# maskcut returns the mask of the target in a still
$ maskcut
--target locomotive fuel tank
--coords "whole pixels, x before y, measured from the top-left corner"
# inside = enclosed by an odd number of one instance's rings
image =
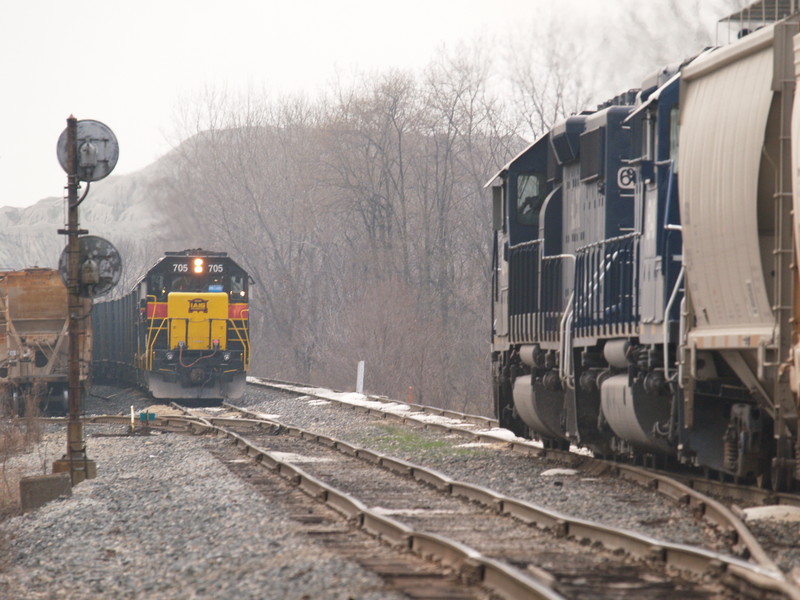
[[[602,416],[615,434],[636,448],[662,453],[670,453],[674,451],[663,436],[658,437],[657,430],[659,424],[666,429],[670,414],[670,401],[669,396],[648,391],[643,379],[635,379],[632,383],[627,374],[619,374],[606,378],[601,385],[601,398]]]
[[[564,392],[560,390],[557,375],[548,378],[549,372],[543,379],[549,379],[550,390],[544,382],[539,382],[531,375],[523,375],[516,378],[513,389],[513,398],[516,411],[531,430],[546,438],[564,438],[562,419],[564,400]]]

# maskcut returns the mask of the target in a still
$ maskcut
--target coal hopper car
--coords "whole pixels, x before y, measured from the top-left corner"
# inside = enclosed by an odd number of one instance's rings
[[[26,398],[36,398],[43,409],[58,413],[65,411],[68,388],[68,365],[69,353],[68,330],[68,297],[67,290],[57,270],[33,267],[21,270],[0,272],[0,384],[4,385],[13,411],[21,414]],[[80,381],[84,383],[88,377],[92,348],[90,323],[83,321],[78,325],[82,337],[79,349]]]

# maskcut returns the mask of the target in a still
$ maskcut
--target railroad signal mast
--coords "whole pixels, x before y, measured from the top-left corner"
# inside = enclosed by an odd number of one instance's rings
[[[81,417],[80,349],[85,333],[85,319],[83,298],[92,298],[108,292],[118,282],[121,271],[121,259],[115,247],[105,240],[91,236],[79,227],[78,208],[89,192],[91,182],[99,180],[111,173],[118,160],[119,148],[116,138],[108,127],[97,121],[86,120],[78,121],[73,115],[67,119],[67,127],[58,139],[57,150],[58,160],[67,174],[67,191],[68,219],[67,228],[58,230],[58,234],[67,235],[68,243],[62,254],[59,266],[60,272],[68,291],[68,328],[69,350],[68,383],[68,430],[66,455],[53,463],[53,472],[70,472],[72,485],[96,476],[96,463],[87,457]],[[79,181],[88,183],[82,197],[78,198]]]

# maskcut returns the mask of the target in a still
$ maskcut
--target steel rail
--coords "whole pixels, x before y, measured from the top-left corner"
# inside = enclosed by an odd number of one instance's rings
[[[800,506],[800,494],[780,493],[751,486],[737,486],[729,483],[701,478],[679,473],[667,473],[646,469],[620,462],[594,458],[591,459],[621,470],[623,475],[629,473],[632,480],[647,480],[654,473],[680,481],[689,488],[701,494],[705,492],[758,504],[778,504],[790,506]],[[313,387],[300,384],[267,380],[253,377],[248,379],[250,384],[314,396],[347,405],[351,408],[363,410],[367,413],[398,418],[404,422],[422,422],[425,426],[480,439],[487,442],[498,442],[498,437],[488,432],[476,432],[455,423],[448,425],[425,421],[412,413],[371,408],[362,404],[350,404],[329,395],[315,394]],[[440,415],[454,420],[486,426],[490,429],[498,428],[498,421],[489,418],[471,415],[463,415],[455,411],[446,411],[433,407],[408,404],[401,401],[392,401],[381,397],[367,396],[368,402],[389,405],[407,406],[425,414]],[[539,457],[556,456],[567,462],[586,461],[589,455],[554,449],[546,449],[529,441],[519,439],[511,440],[499,438],[510,445],[511,450]],[[701,506],[706,499],[700,496],[693,505]]]
[[[743,556],[752,558],[756,563],[769,570],[780,570],[739,516],[719,502],[688,485],[675,481],[673,477],[657,473],[638,467],[576,454],[568,451],[545,449],[523,441],[514,441],[511,445],[512,450],[540,457],[555,456],[567,462],[579,462],[596,461],[615,470],[619,476],[654,490],[683,504],[692,509],[706,521],[733,535],[736,548]],[[431,422],[422,422],[426,427],[437,428],[450,433],[458,433],[469,436],[476,436],[479,440],[488,442],[507,441],[507,439],[494,436],[489,432],[475,432],[453,424],[442,424]],[[414,415],[364,408],[367,412],[394,415],[406,421],[419,421]],[[285,390],[290,386],[283,384],[269,386]],[[313,395],[312,388],[303,388],[303,393]],[[337,401],[329,396],[316,395],[327,400]],[[254,383],[259,384],[264,381],[253,377]],[[232,405],[225,403],[232,408],[237,408]]]
[[[705,479],[679,473],[669,473],[647,470],[635,466],[594,458],[618,471],[620,475],[664,493],[678,501],[696,509],[702,515],[708,504],[703,497],[690,493],[711,494],[757,505],[779,505],[800,507],[800,494],[779,493],[757,487],[737,485],[727,482]],[[522,440],[508,440],[500,438],[513,451],[539,457],[556,456],[565,462],[578,463],[586,461],[589,457],[561,450],[545,449]],[[476,432],[454,426],[425,422],[425,426],[480,439],[486,442],[497,442],[498,438],[484,432]],[[130,417],[119,415],[93,415],[80,418],[85,424],[130,424]],[[668,493],[669,483],[655,485],[654,478],[659,475],[677,480],[688,488],[684,493]],[[420,405],[408,404],[412,408],[418,408],[421,412],[456,419],[462,414],[453,411]],[[177,416],[163,417],[156,416],[155,420],[147,423],[159,427],[185,425],[186,418]],[[390,415],[405,422],[420,422],[410,416],[367,408],[363,408],[367,412],[382,416]],[[493,420],[485,417],[470,415],[465,415],[464,421],[480,425],[489,424],[491,428]],[[67,425],[66,417],[36,417],[37,422]],[[374,397],[369,398],[385,404],[407,404]],[[225,418],[213,417],[223,423]],[[15,421],[24,420],[24,417],[16,417]],[[722,528],[731,529],[727,525],[721,524]],[[232,408],[241,408],[225,403]],[[717,513],[711,511],[709,517]],[[242,419],[233,419],[239,423]],[[361,408],[357,405],[350,408]]]
[[[396,405],[405,406],[423,413],[457,419],[489,428],[500,427],[497,419],[480,415],[467,414],[456,411],[390,399],[383,396],[371,396],[365,396],[371,401],[387,405]],[[302,384],[277,380],[272,380],[248,375],[247,382],[254,385],[299,393],[305,393],[322,398],[313,392],[315,387]],[[334,390],[336,394],[345,392],[338,392]],[[331,399],[326,397],[324,399]]]
[[[517,569],[486,556],[470,547],[445,537],[416,530],[401,522],[373,511],[356,498],[316,478],[300,468],[256,446],[237,433],[214,423],[223,419],[212,418],[190,421],[192,429],[196,432],[210,431],[232,440],[245,454],[264,467],[274,471],[294,484],[310,496],[329,506],[347,518],[355,521],[361,529],[393,546],[410,551],[424,558],[432,557],[438,562],[463,574],[468,574],[501,597],[508,600],[564,600],[563,596],[552,589],[552,581],[539,581]],[[286,427],[288,434],[323,443],[333,448],[337,448],[337,441],[294,428]],[[285,427],[278,423],[263,419],[263,423],[271,427]],[[355,449],[356,457],[367,458],[361,449]]]
[[[777,580],[794,594],[787,597],[800,598],[800,589],[787,581],[780,569],[764,550],[741,519],[721,503],[682,483],[675,481],[670,477],[629,465],[606,461],[568,452],[541,448],[526,442],[516,440],[510,443],[511,449],[538,456],[556,455],[561,459],[574,462],[596,461],[615,469],[620,476],[651,488],[693,509],[708,521],[733,535],[737,551],[755,561],[754,577],[748,582],[758,586],[762,575],[773,577],[778,574]],[[487,442],[509,442],[506,438],[495,436],[488,432],[476,432],[451,424],[442,424],[423,421],[401,412],[383,411],[358,404],[349,404],[354,409],[360,409],[383,416],[390,415],[405,421],[414,421],[427,427],[474,437]],[[270,382],[259,378],[248,378],[250,383],[317,397],[347,405],[347,401],[315,393],[312,387]],[[748,578],[747,566],[753,565],[742,560],[742,564],[731,563],[742,578]],[[226,403],[227,407],[258,418],[257,413]],[[676,550],[672,553],[678,562],[684,562],[677,558],[685,555]],[[658,548],[668,545],[656,541]],[[408,405],[402,402],[392,402],[392,404]]]

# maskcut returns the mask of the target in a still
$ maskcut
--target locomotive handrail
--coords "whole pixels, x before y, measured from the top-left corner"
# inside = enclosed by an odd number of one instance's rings
[[[606,239],[600,240],[587,244],[576,249],[576,255],[580,252],[607,244],[629,240],[629,239],[641,237],[641,232],[635,231],[632,232]]]
[[[620,332],[622,328],[634,326],[638,320],[637,282],[638,278],[638,244],[641,234],[636,232],[594,242],[576,250],[578,257],[576,267],[574,305],[574,327],[579,336],[588,335],[607,335]],[[589,331],[601,327],[601,331]]]
[[[153,364],[154,347],[159,334],[163,331],[166,331],[165,325],[169,320],[168,316],[167,318],[162,318],[158,326],[151,325],[148,329],[148,333],[146,357],[146,367],[148,371],[152,370]],[[151,317],[151,321],[155,321],[155,317]],[[155,329],[155,334],[152,333]]]
[[[145,351],[145,363],[144,368],[148,371],[152,369],[153,355],[153,346],[160,330],[156,331],[156,335],[150,336],[154,328],[153,324],[156,320],[155,309],[152,315],[145,314],[145,318],[150,321],[150,323],[147,328],[147,335]],[[149,305],[150,302],[154,303],[158,302],[157,296],[153,294],[148,294],[146,297],[146,301]],[[162,326],[163,324],[163,317],[162,319]]]
[[[576,260],[576,256],[573,254],[559,254],[555,255],[542,255],[542,261],[548,260],[563,259],[571,259],[574,261]]]
[[[683,282],[685,271],[685,266],[682,266],[679,275],[664,312],[663,325],[663,352],[664,374],[665,379],[668,383],[670,380],[668,355],[669,333],[669,316],[680,289]]]
[[[572,361],[572,337],[570,334],[574,314],[573,307],[574,287],[567,303],[567,308],[563,314],[561,324],[561,338],[560,343],[562,355],[559,364],[559,374],[561,382],[569,389],[574,389],[574,371]]]
[[[508,250],[511,251],[522,248],[541,244],[543,240],[540,237],[539,239],[531,240],[512,245],[509,245]]]
[[[573,299],[575,291],[574,285],[562,315],[559,325],[560,346],[561,356],[559,362],[559,375],[562,382],[567,388],[574,389],[573,381],[574,377],[572,370],[572,349],[571,347],[572,337],[569,333],[573,320]],[[577,263],[577,255],[566,253],[561,254],[544,256],[540,257],[542,262],[550,261],[573,260],[573,271]]]
[[[245,319],[229,319],[230,324],[230,328],[237,336],[238,340],[242,345],[243,351],[243,367],[245,371],[249,370],[250,348],[249,331],[245,324]],[[242,325],[240,326],[236,325],[237,320]],[[244,332],[244,337],[242,336],[242,332]]]
[[[151,371],[154,358],[154,346],[158,337],[161,332],[167,332],[168,328],[173,320],[184,321],[186,326],[185,335],[188,335],[188,325],[189,319],[182,317],[167,317],[160,319],[158,325],[152,325],[148,327],[148,332],[146,356],[146,368]],[[224,321],[230,324],[230,328],[236,335],[236,339],[242,344],[244,370],[249,369],[250,347],[249,333],[246,326],[244,326],[245,319],[227,319],[209,319],[209,333],[212,321]],[[150,321],[156,321],[155,317],[151,317]],[[237,322],[241,324],[237,326]]]

